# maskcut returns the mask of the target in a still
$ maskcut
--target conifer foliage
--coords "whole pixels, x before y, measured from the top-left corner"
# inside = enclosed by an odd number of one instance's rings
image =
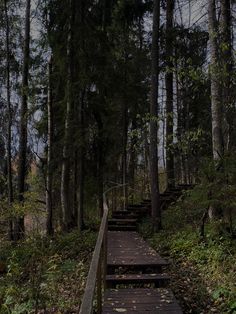
[[[234,133],[235,115],[233,35],[234,29],[232,24],[234,3],[222,0],[218,8],[216,1],[206,1],[203,16],[192,15],[186,10],[185,1],[152,1],[146,0],[96,1],[54,0],[36,1],[4,0],[1,5],[1,74],[1,162],[1,192],[3,204],[8,203],[7,208],[1,215],[8,221],[9,237],[16,240],[24,236],[28,209],[33,207],[45,213],[47,234],[51,235],[57,230],[69,231],[73,228],[84,229],[91,216],[96,220],[103,215],[103,195],[106,190],[112,190],[108,198],[111,207],[127,208],[128,203],[143,198],[150,198],[152,203],[153,230],[158,230],[162,228],[159,191],[170,189],[179,184],[196,184],[201,180],[200,171],[202,158],[214,159],[217,169],[223,170],[224,159],[234,155]],[[201,18],[208,22],[208,28],[200,23]],[[189,13],[188,22],[183,18]],[[35,205],[29,204],[33,197]]]

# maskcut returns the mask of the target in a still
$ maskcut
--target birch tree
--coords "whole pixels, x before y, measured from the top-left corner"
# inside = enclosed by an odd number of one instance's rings
[[[223,115],[221,99],[221,90],[219,72],[220,63],[219,62],[219,53],[217,36],[219,31],[217,23],[216,14],[216,9],[215,0],[208,0],[208,23],[209,33],[210,51],[211,61],[210,65],[211,83],[211,101],[212,123],[212,136],[213,158],[218,164],[223,157],[224,153],[223,135],[222,128],[222,121]]]

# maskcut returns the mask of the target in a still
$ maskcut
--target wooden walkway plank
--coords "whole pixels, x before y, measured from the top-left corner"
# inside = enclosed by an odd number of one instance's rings
[[[118,287],[118,289],[106,289],[104,297],[104,302],[102,312],[104,314],[124,313],[131,314],[146,314],[144,313],[153,314],[182,314],[182,311],[171,291],[165,288],[170,278],[165,274],[160,273],[162,267],[169,264],[154,250],[147,243],[137,232],[129,231],[109,231],[107,241],[108,245],[107,262],[108,270],[106,278],[107,282],[107,287],[111,288]],[[139,288],[134,287],[135,283]],[[157,274],[152,272],[157,270]],[[123,268],[124,273],[121,272]],[[153,283],[155,287],[152,287]]]
[[[147,288],[149,289],[141,288],[133,288],[129,289],[128,288],[124,289],[113,289],[105,291],[105,298],[102,314],[125,313],[156,313],[169,313],[182,314],[182,311],[175,298],[173,294],[170,290],[163,288],[155,289]]]
[[[118,266],[116,267],[125,266],[136,266],[138,265],[147,267],[148,266],[164,266],[168,264],[157,252],[150,248],[150,247],[141,237],[137,232],[119,231],[118,232],[112,231],[108,231],[108,266]]]

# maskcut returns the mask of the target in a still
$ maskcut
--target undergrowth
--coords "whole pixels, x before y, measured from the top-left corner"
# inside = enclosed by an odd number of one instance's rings
[[[74,231],[68,234],[58,235],[53,239],[37,236],[33,236],[16,245],[4,244],[0,249],[1,263],[6,266],[6,273],[0,276],[0,314],[50,313],[74,313],[78,311],[82,295],[84,290],[91,254],[94,248],[96,237],[96,233],[89,231],[82,232]]]
[[[218,221],[210,222],[206,223],[205,238],[201,238],[199,234],[199,225],[201,213],[190,209],[187,211],[180,201],[178,204],[174,205],[163,213],[163,230],[153,235],[151,233],[151,221],[145,220],[140,226],[140,230],[144,236],[148,239],[152,246],[164,256],[170,259],[175,273],[179,272],[180,278],[176,279],[177,283],[174,288],[174,292],[182,298],[182,304],[187,313],[211,313],[213,312],[221,314],[226,313],[236,313],[236,240],[220,227],[223,225]],[[183,282],[192,282],[189,287],[188,283],[185,287]],[[179,293],[180,286],[183,291]],[[193,304],[196,301],[197,305]]]

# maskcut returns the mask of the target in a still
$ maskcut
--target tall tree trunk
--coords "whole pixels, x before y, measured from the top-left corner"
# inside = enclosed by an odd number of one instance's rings
[[[221,170],[223,165],[222,164],[222,159],[224,156],[223,126],[223,112],[221,100],[221,84],[220,82],[221,78],[219,56],[219,48],[218,43],[219,33],[217,21],[216,16],[216,11],[215,0],[208,0],[208,16],[210,48],[211,62],[210,66],[211,74],[211,105],[212,127],[212,138],[213,160],[215,161],[217,170]],[[217,217],[217,208],[210,206],[208,212],[211,219]]]
[[[221,40],[220,51],[220,59],[222,63],[222,67],[223,71],[222,76],[222,91],[223,99],[222,103],[224,111],[224,115],[226,127],[226,131],[224,135],[225,149],[228,153],[232,153],[235,149],[235,131],[234,133],[235,125],[235,115],[236,113],[232,90],[233,84],[233,48],[231,28],[232,27],[231,4],[231,0],[221,0],[220,3],[221,12],[220,27],[220,35]],[[230,210],[225,209],[223,213],[223,217],[226,223],[229,227],[230,231],[232,235],[232,219]],[[228,177],[224,179],[228,184]]]
[[[219,163],[223,157],[224,153],[223,137],[222,126],[222,114],[221,93],[219,73],[219,59],[217,39],[218,34],[218,30],[216,17],[216,13],[215,0],[208,0],[208,15],[210,47],[211,63],[211,99],[212,121],[212,136],[213,156],[214,160]]]
[[[79,149],[75,148],[73,154],[73,198],[72,211],[73,227],[77,227],[78,219],[78,150]]]
[[[48,67],[48,98],[47,102],[48,114],[48,132],[47,136],[48,140],[47,147],[47,166],[46,187],[46,202],[47,220],[46,224],[47,228],[47,234],[52,236],[53,232],[53,226],[52,222],[53,216],[52,195],[52,180],[53,180],[52,176],[53,172],[52,173],[53,147],[53,109],[52,88],[52,58],[49,62]]]
[[[102,218],[104,209],[103,206],[103,183],[104,185],[103,178],[103,167],[104,163],[103,148],[103,123],[101,115],[98,111],[94,111],[94,115],[97,125],[98,132],[97,139],[97,184],[98,190],[97,188],[98,193],[99,213],[100,218]]]
[[[7,96],[7,113],[8,118],[7,125],[7,170],[8,192],[8,202],[10,207],[13,201],[13,193],[12,172],[12,151],[11,153],[12,145],[12,134],[11,130],[12,126],[12,117],[11,98],[11,94],[10,73],[10,42],[9,37],[10,33],[9,22],[8,11],[7,2],[8,1],[4,0],[4,6],[6,25],[6,74]],[[13,241],[13,224],[11,219],[9,222],[9,239]]]
[[[174,63],[175,68],[175,72],[176,92],[176,97],[177,117],[177,127],[176,134],[179,148],[178,149],[177,159],[178,163],[178,181],[181,183],[185,183],[185,180],[184,175],[185,177],[183,158],[184,158],[182,149],[180,148],[181,144],[183,129],[183,116],[182,112],[183,112],[182,108],[181,93],[180,84],[180,80],[178,68],[178,61],[176,57],[175,59],[175,65]],[[174,55],[177,56],[177,52],[175,48],[175,52]]]
[[[150,149],[148,141],[148,136],[147,131],[144,126],[143,139],[144,144],[143,151],[144,166],[143,181],[143,190],[142,188],[143,195],[149,197],[150,195],[150,186],[149,182],[150,172],[150,156],[149,158]]]
[[[61,196],[62,218],[62,227],[65,232],[70,228],[71,224],[72,215],[70,205],[70,195],[69,197],[70,189],[70,156],[71,150],[70,150],[72,127],[73,90],[73,39],[74,13],[74,0],[69,0],[70,6],[69,26],[67,44],[67,99],[64,137],[63,154],[62,166],[61,179]]]
[[[221,10],[220,28],[221,36],[221,53],[222,67],[223,71],[222,76],[223,81],[222,84],[223,93],[224,105],[226,116],[227,129],[226,140],[226,150],[230,151],[233,145],[235,147],[233,139],[234,135],[235,135],[233,131],[234,127],[235,115],[235,110],[233,105],[232,92],[232,77],[233,65],[232,38],[231,29],[232,23],[231,8],[231,0],[220,0]]]
[[[135,193],[134,188],[135,190],[135,172],[137,163],[136,150],[135,146],[136,146],[137,141],[135,136],[134,135],[131,139],[130,156],[129,169],[129,173],[130,185],[132,189],[131,192],[132,198],[131,200],[133,204]],[[133,117],[132,127],[132,131],[135,132],[137,125],[136,116],[134,119]]]
[[[158,142],[157,138],[158,126],[157,117],[158,119],[158,90],[159,68],[159,37],[160,15],[160,0],[154,0],[153,19],[152,45],[151,54],[152,59],[151,70],[151,88],[150,111],[151,118],[150,125],[150,163],[151,197],[152,208],[153,230],[156,231],[161,228],[161,214],[159,192],[158,164],[158,147],[157,149]]]
[[[173,108],[173,53],[173,19],[175,0],[167,0],[166,21],[166,73],[165,77],[166,87],[166,159],[167,181],[168,188],[174,185],[174,167],[173,142],[173,129],[174,125]]]
[[[77,195],[78,203],[77,224],[78,228],[81,232],[82,231],[84,227],[84,106],[85,90],[83,90],[81,94],[80,109],[79,115],[79,119],[80,133],[79,131],[80,136],[80,140],[79,159],[79,163],[78,165],[79,169],[78,190]]]
[[[77,226],[79,231],[83,230],[85,226],[84,219],[84,196],[85,174],[85,144],[84,140],[85,136],[85,122],[84,124],[85,111],[84,113],[85,108],[86,86],[84,86],[80,92],[79,107],[79,145],[78,158],[79,156],[78,163],[78,178],[77,201]],[[78,2],[78,8],[79,16],[78,18],[81,29],[83,29],[85,22],[85,13],[86,9],[85,6],[86,0],[82,0]],[[81,45],[81,50],[84,51],[85,49],[85,38],[86,37],[82,36]]]
[[[25,186],[26,170],[26,161],[27,155],[26,157],[27,147],[27,126],[28,116],[27,118],[28,110],[28,82],[29,72],[30,50],[30,18],[31,4],[31,0],[27,0],[26,4],[25,25],[24,51],[23,60],[22,86],[22,97],[20,117],[20,129],[19,152],[18,177],[18,198],[21,203],[24,198]],[[18,239],[24,236],[24,216],[16,220],[14,230],[14,238]]]
[[[103,215],[103,209],[104,211],[103,204],[103,183],[104,185],[103,178],[103,166],[104,162],[103,153],[103,123],[99,113],[98,115],[97,113],[96,117],[98,128],[98,192],[99,208],[99,212],[101,219]]]
[[[128,129],[128,112],[127,107],[126,100],[125,98],[123,105],[123,113],[122,118],[123,116],[123,140],[122,147],[123,145],[122,162],[122,169],[123,173],[122,177],[123,191],[123,197],[124,199],[123,208],[126,209],[128,202],[128,197],[127,172],[127,149]]]

